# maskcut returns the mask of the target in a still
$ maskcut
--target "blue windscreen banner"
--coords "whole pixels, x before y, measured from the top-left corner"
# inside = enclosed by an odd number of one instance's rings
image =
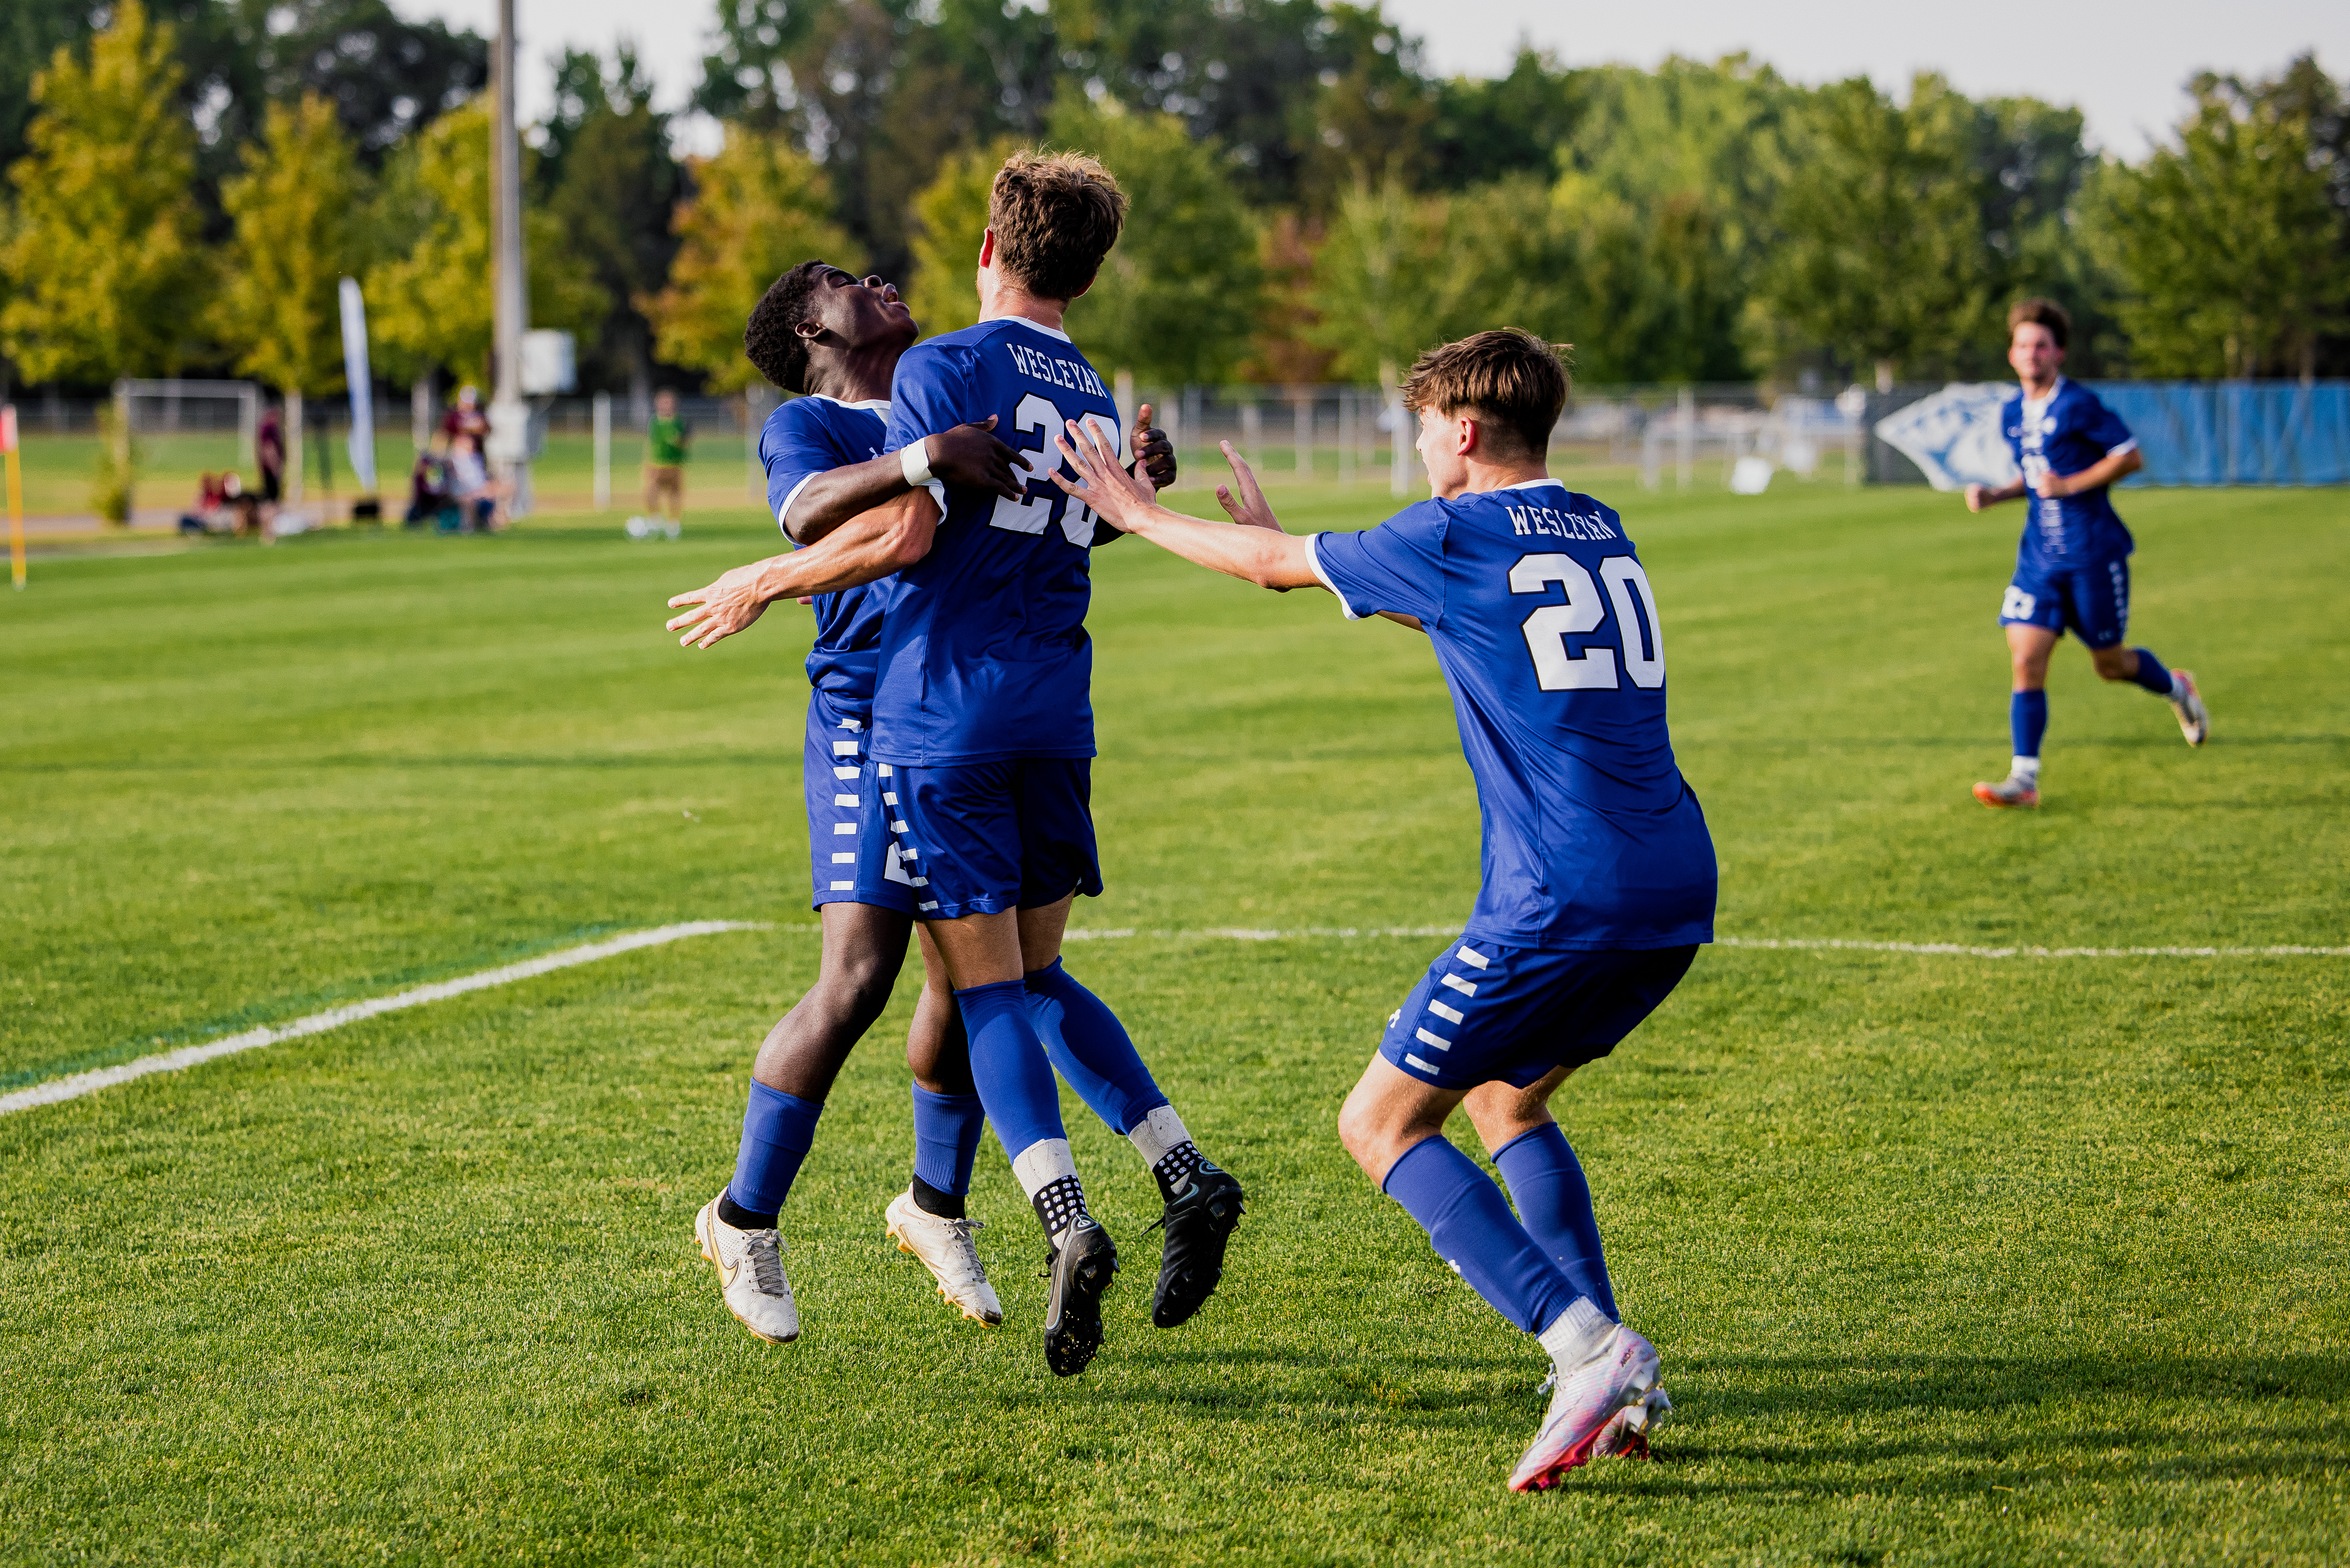
[[[2350,483],[2350,381],[2306,382],[2094,382],[2089,385],[2138,437],[2145,460],[2144,483],[2183,486],[2299,486]]]
[[[2086,382],[2138,437],[2146,467],[2124,484],[2171,486],[2302,486],[2350,483],[2350,382]],[[1895,482],[1925,480],[1940,489],[1954,489],[1966,483],[2011,484],[2017,473],[1998,428],[2000,406],[2015,392],[2011,383],[1955,383],[1937,390],[1871,404],[1871,430],[1891,461],[1871,467],[1872,477]]]

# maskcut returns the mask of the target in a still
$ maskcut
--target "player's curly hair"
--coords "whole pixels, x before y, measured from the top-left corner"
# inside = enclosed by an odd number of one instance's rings
[[[812,259],[787,270],[768,288],[749,316],[744,335],[744,350],[751,364],[776,387],[794,394],[804,394],[808,360],[807,343],[797,329],[810,318],[809,300],[818,278],[834,269],[831,263]]]
[[[1486,437],[1495,458],[1520,461],[1544,457],[1569,391],[1569,379],[1563,356],[1572,345],[1553,346],[1521,328],[1484,331],[1425,352],[1413,365],[1402,387],[1405,407],[1415,415],[1425,410],[1482,416],[1494,423]]]
[[[1091,285],[1102,263],[1119,238],[1129,203],[1108,169],[1095,158],[1075,151],[1053,154],[1013,152],[994,178],[988,220],[995,237],[995,265],[1010,279],[1042,298],[1071,301]]]
[[[2059,349],[2068,349],[2071,323],[2069,313],[2055,301],[2042,297],[2033,297],[2017,301],[2008,312],[2007,325],[2010,338],[2020,325],[2035,324],[2047,328]]]

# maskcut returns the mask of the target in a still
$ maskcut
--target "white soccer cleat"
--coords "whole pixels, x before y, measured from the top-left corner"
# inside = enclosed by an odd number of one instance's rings
[[[2028,780],[2012,774],[1998,783],[1979,782],[1973,786],[1974,798],[1988,807],[2030,809],[2037,808],[2040,803],[2036,780]]]
[[[1642,1401],[1626,1406],[1611,1418],[1591,1445],[1592,1458],[1615,1457],[1644,1460],[1651,1457],[1648,1437],[1671,1413],[1673,1406],[1668,1394],[1660,1386],[1651,1389]]]
[[[888,1236],[897,1242],[901,1251],[917,1257],[934,1277],[939,1295],[960,1310],[965,1318],[989,1325],[1000,1324],[1004,1314],[976,1250],[972,1233],[982,1226],[977,1220],[947,1218],[930,1214],[916,1205],[910,1188],[893,1198],[885,1210]]]
[[[1557,1382],[1543,1424],[1508,1479],[1512,1491],[1542,1491],[1556,1484],[1567,1471],[1587,1463],[1610,1422],[1629,1406],[1645,1402],[1657,1379],[1660,1358],[1645,1337],[1625,1326],[1597,1320],[1604,1333],[1576,1332],[1564,1318],[1543,1336],[1547,1348],[1552,1348]],[[1576,1306],[1598,1317],[1586,1300]],[[1563,1358],[1570,1353],[1578,1357],[1570,1366]]]
[[[776,1229],[742,1230],[728,1224],[718,1215],[719,1199],[712,1199],[698,1214],[694,1228],[703,1256],[717,1267],[724,1302],[732,1314],[754,1334],[772,1343],[789,1343],[799,1335],[799,1322],[792,1290],[780,1261],[781,1242]]]
[[[2169,699],[2187,744],[2200,747],[2208,737],[2208,712],[2201,698],[2193,674],[2183,668],[2170,671],[2173,688]]]

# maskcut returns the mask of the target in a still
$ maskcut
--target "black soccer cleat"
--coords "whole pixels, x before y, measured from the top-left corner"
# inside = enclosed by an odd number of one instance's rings
[[[1115,1245],[1106,1230],[1088,1216],[1077,1221],[1050,1260],[1050,1287],[1044,1333],[1046,1362],[1055,1375],[1065,1377],[1081,1374],[1099,1350],[1103,1337],[1099,1299],[1119,1268]]]
[[[1153,1300],[1152,1320],[1161,1330],[1179,1326],[1197,1313],[1220,1283],[1227,1242],[1244,1211],[1244,1191],[1235,1177],[1212,1164],[1203,1162],[1184,1191],[1167,1203],[1160,1223],[1165,1233],[1163,1260]]]

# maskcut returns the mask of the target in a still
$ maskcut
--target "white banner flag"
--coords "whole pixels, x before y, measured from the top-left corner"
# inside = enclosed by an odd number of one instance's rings
[[[344,277],[340,283],[341,329],[350,399],[351,421],[347,450],[362,495],[373,496],[378,489],[373,434],[372,392],[365,309],[360,286],[354,278]]]

